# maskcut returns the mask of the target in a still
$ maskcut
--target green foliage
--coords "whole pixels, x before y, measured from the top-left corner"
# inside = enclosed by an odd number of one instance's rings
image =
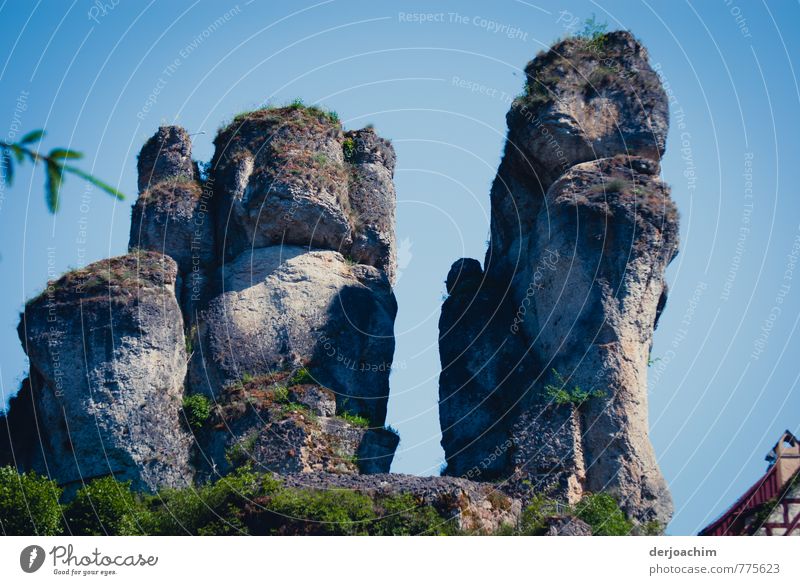
[[[412,494],[399,494],[381,498],[376,503],[376,513],[378,518],[369,529],[369,533],[373,535],[394,536],[403,535],[407,536],[420,535],[454,535],[458,532],[454,519],[444,519],[432,506],[418,502]]]
[[[282,405],[281,410],[281,414],[284,418],[294,413],[300,413],[313,421],[316,421],[317,417],[309,410],[307,406],[299,403],[293,402],[289,402]]]
[[[304,384],[316,384],[316,381],[307,368],[301,366],[291,377],[288,381],[289,386]]]
[[[606,493],[599,493],[585,495],[574,507],[573,514],[591,526],[593,535],[613,536],[618,535],[629,535],[633,528],[633,524],[627,518],[624,512],[620,509],[618,504],[612,496]]]
[[[655,520],[650,521],[634,527],[633,533],[638,536],[660,536],[664,534],[665,528],[663,524]]]
[[[147,523],[149,514],[140,497],[131,491],[131,481],[121,482],[110,476],[93,480],[79,490],[75,497],[65,508],[64,514],[69,533],[84,535],[143,535],[141,523]]]
[[[241,383],[244,384],[248,384],[250,383],[255,379],[253,375],[247,372],[246,372],[242,375],[241,379]]]
[[[544,533],[546,526],[546,518],[558,515],[558,508],[556,502],[540,494],[536,494],[531,497],[528,505],[523,509],[517,530],[517,534],[531,536],[540,535]]]
[[[369,420],[363,416],[345,411],[338,416],[350,424],[357,427],[364,428],[368,428],[370,425]]]
[[[229,464],[235,467],[242,466],[250,461],[250,453],[251,453],[255,447],[258,437],[257,433],[253,433],[228,447],[225,452],[225,457]]]
[[[275,386],[272,391],[272,395],[275,402],[280,403],[289,403],[289,389],[285,386]]]
[[[350,163],[354,160],[356,152],[356,145],[354,139],[349,137],[344,139],[342,145],[345,161]]]
[[[599,398],[605,396],[605,391],[592,389],[587,391],[576,385],[571,389],[567,387],[567,382],[557,370],[552,370],[556,384],[548,384],[544,387],[547,395],[555,404],[560,405],[573,404],[571,405],[579,406],[591,398]]]
[[[79,490],[74,499],[63,508],[63,515],[70,532],[75,535],[223,535],[227,534],[404,535],[427,534],[440,535],[459,534],[454,520],[442,517],[432,506],[422,503],[410,494],[370,495],[344,489],[321,490],[286,487],[270,474],[257,473],[248,465],[213,482],[181,489],[166,489],[153,496],[132,493],[130,482],[120,482],[109,476],[95,480]],[[0,468],[0,525],[5,535],[59,534],[62,528],[62,507],[57,503],[61,492],[55,483],[31,473],[19,474],[11,467]]]
[[[187,357],[191,357],[193,353],[193,349],[194,339],[197,333],[197,325],[192,325],[189,331],[185,336],[185,345]]]
[[[61,533],[61,521],[62,515],[59,500],[62,491],[55,482],[31,472],[19,474],[13,467],[0,467],[0,532],[4,535],[56,535]]]
[[[248,532],[243,520],[245,510],[256,498],[271,494],[280,487],[280,483],[270,476],[254,473],[250,468],[246,467],[213,482],[197,487],[191,487],[179,490],[165,490],[150,499],[151,515],[146,526],[148,534],[159,535],[178,535],[185,534],[202,535],[247,534]]]
[[[306,107],[302,98],[296,98],[290,102],[287,107],[291,109],[302,109]]]
[[[591,48],[602,49],[605,40],[605,36],[608,27],[607,23],[597,21],[595,14],[593,13],[591,18],[587,18],[584,22],[584,27],[578,32],[576,36],[587,41]]]
[[[52,149],[47,155],[41,153],[39,147],[34,145],[42,140],[46,134],[43,130],[35,130],[28,133],[17,142],[0,141],[0,173],[5,183],[12,186],[15,175],[15,166],[23,163],[27,160],[34,165],[42,163],[45,169],[45,187],[46,203],[50,213],[56,213],[60,207],[60,194],[65,173],[73,174],[120,200],[124,199],[124,195],[113,187],[90,174],[66,162],[82,158],[83,154],[74,150],[63,148]]]
[[[183,411],[187,422],[192,430],[198,430],[202,428],[208,420],[211,414],[211,404],[206,396],[199,394],[194,394],[183,397]]]
[[[331,110],[327,112],[328,119],[333,123],[336,124],[340,123],[340,119],[338,114],[335,110]]]
[[[347,490],[325,490],[283,489],[276,492],[265,504],[268,511],[265,517],[267,532],[291,534],[340,535],[359,535],[368,534],[369,522],[376,518],[370,496]]]

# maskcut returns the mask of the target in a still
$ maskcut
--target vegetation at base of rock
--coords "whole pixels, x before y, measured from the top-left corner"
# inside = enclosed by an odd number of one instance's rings
[[[198,430],[203,427],[211,416],[211,404],[206,396],[199,394],[193,394],[184,397],[183,402],[183,411],[186,420],[191,429]]]
[[[269,535],[454,535],[459,533],[453,520],[443,517],[432,506],[420,503],[412,494],[375,495],[348,490],[323,490],[287,487],[270,474],[258,473],[247,466],[214,482],[179,490],[164,490],[152,496],[132,492],[130,482],[120,482],[110,476],[94,480],[79,490],[73,500],[62,506],[54,495],[61,493],[52,481],[29,474],[20,475],[11,468],[0,468],[0,512],[4,533],[9,535],[52,534],[66,533],[76,535],[227,535],[246,534]],[[23,503],[23,492],[19,485],[24,485],[25,495],[37,504],[33,517],[40,529],[34,529]]]
[[[537,494],[532,497],[527,505],[523,510],[521,515],[519,524],[515,533],[519,535],[533,536],[542,535],[546,528],[546,519],[559,515],[559,510],[557,502],[549,499],[542,495]]]
[[[62,510],[59,501],[61,490],[56,483],[33,472],[19,473],[11,467],[0,467],[0,533],[4,535],[35,535],[39,536],[56,535],[61,534]]]
[[[338,415],[342,419],[348,423],[354,426],[362,428],[368,428],[370,425],[369,420],[363,416],[352,413],[345,411]]]
[[[143,509],[142,497],[131,491],[131,481],[120,482],[108,475],[90,482],[78,490],[74,499],[65,506],[64,517],[66,524],[65,532],[80,535],[143,535],[142,524],[147,522],[147,511]]]
[[[631,534],[634,526],[621,509],[615,499],[607,493],[586,494],[574,507],[573,514],[591,526],[593,535],[608,536]]]
[[[571,405],[579,406],[591,398],[600,398],[606,395],[604,391],[597,389],[583,390],[578,384],[569,389],[567,382],[557,370],[552,370],[556,383],[545,385],[546,396],[553,402],[558,405],[573,404]]]
[[[608,536],[647,535],[663,534],[663,526],[655,520],[639,526],[634,525],[620,508],[614,497],[607,493],[587,494],[573,507],[561,504],[540,494],[534,494],[522,512],[517,527],[505,527],[499,535],[518,535],[537,536],[546,534],[549,519],[567,517],[578,518],[590,526],[593,535]]]

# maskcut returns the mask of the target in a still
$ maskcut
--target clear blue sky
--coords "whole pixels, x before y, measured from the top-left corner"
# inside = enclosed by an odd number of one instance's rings
[[[442,460],[437,419],[437,326],[444,278],[452,260],[465,256],[483,259],[488,230],[488,191],[501,154],[508,102],[522,87],[521,67],[542,48],[568,32],[569,12],[583,20],[594,12],[612,28],[628,28],[643,40],[673,93],[672,124],[663,171],[682,215],[681,252],[668,272],[672,295],[656,336],[650,391],[651,438],[676,502],[670,534],[694,533],[744,491],[764,470],[763,456],[782,430],[799,428],[800,268],[786,273],[793,244],[800,234],[800,146],[800,94],[795,69],[798,60],[800,8],[796,2],[551,2],[348,2],[162,2],[106,1],[106,12],[89,0],[70,2],[0,2],[0,135],[4,138],[20,123],[23,131],[43,127],[50,133],[45,146],[71,146],[87,153],[83,166],[130,194],[121,204],[68,176],[60,215],[46,214],[41,173],[20,172],[14,187],[0,192],[0,385],[6,397],[15,393],[27,367],[14,329],[24,300],[44,288],[48,275],[126,251],[137,149],[160,123],[179,123],[195,134],[194,157],[209,160],[214,130],[238,112],[270,100],[281,102],[300,96],[338,111],[347,128],[372,123],[397,149],[398,241],[405,242],[398,296],[396,371],[393,375],[388,420],[403,436],[393,471],[435,475]],[[443,13],[437,20],[415,24],[398,13]],[[459,79],[487,88],[474,93],[459,86]]]

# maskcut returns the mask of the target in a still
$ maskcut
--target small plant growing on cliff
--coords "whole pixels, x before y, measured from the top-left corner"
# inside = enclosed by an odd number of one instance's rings
[[[363,416],[345,411],[340,414],[339,417],[348,423],[354,426],[362,428],[369,428],[369,420]]]
[[[275,402],[281,404],[289,402],[289,391],[287,387],[279,385],[275,387],[272,391],[272,395]]]
[[[229,464],[235,467],[241,466],[248,462],[251,454],[255,447],[258,439],[258,433],[253,433],[227,448],[225,452],[225,457]]]
[[[185,336],[185,341],[186,351],[187,357],[191,357],[193,353],[193,349],[194,338],[197,333],[197,325],[192,325],[189,331]]]
[[[356,145],[354,139],[349,137],[345,138],[342,144],[343,154],[346,162],[351,163],[355,157],[356,151]]]
[[[555,379],[555,384],[548,384],[544,387],[546,394],[552,402],[558,405],[563,405],[570,404],[575,406],[579,406],[591,398],[600,398],[605,396],[605,392],[598,389],[583,390],[580,386],[576,385],[569,389],[567,382],[564,378],[557,370],[553,369],[552,371]]]
[[[302,367],[296,371],[288,381],[289,386],[304,384],[316,384],[316,382],[311,374],[307,368]]]
[[[211,405],[209,400],[204,395],[198,394],[193,394],[183,398],[183,411],[186,420],[191,429],[198,430],[202,428],[208,420],[211,414]]]
[[[606,22],[599,22],[594,13],[592,16],[584,21],[584,27],[577,33],[577,37],[585,40],[590,49],[599,50],[603,48],[605,40],[605,36],[608,26]]]

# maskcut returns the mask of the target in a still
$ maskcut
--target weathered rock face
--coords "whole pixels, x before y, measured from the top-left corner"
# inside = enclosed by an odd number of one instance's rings
[[[69,487],[80,487],[80,482],[112,473],[121,480],[131,480],[137,489],[186,486],[193,479],[188,460],[190,438],[179,422],[183,380],[186,368],[182,318],[174,294],[176,265],[169,257],[145,252],[106,260],[72,272],[49,284],[46,291],[26,305],[18,331],[30,362],[30,391],[17,398],[25,403],[32,397],[36,417],[27,423],[36,426],[41,443],[34,447],[29,466]]]
[[[604,34],[599,41],[568,39],[528,64],[528,94],[516,102],[508,116],[509,134],[504,157],[492,190],[491,240],[483,273],[475,260],[458,260],[448,277],[448,292],[440,323],[440,351],[444,368],[440,380],[440,409],[448,473],[464,475],[471,469],[494,476],[509,478],[508,490],[522,494],[521,481],[542,493],[574,503],[586,492],[611,491],[633,519],[669,521],[672,503],[647,436],[646,372],[653,331],[667,297],[663,271],[678,251],[678,217],[666,186],[657,177],[667,129],[667,99],[646,59],[646,51],[626,32]],[[469,286],[450,291],[454,272],[468,275]],[[463,421],[457,441],[448,440],[445,424],[453,425]],[[463,444],[474,445],[471,453],[461,450]]]
[[[515,526],[519,519],[522,507],[520,500],[504,495],[494,484],[473,482],[462,478],[446,477],[422,477],[400,474],[342,475],[327,473],[289,475],[283,478],[285,485],[298,488],[345,489],[368,494],[411,494],[424,504],[432,505],[442,516],[455,519],[460,530],[481,534],[492,534],[504,527]]]
[[[183,128],[176,126],[162,126],[145,144],[140,153],[138,161],[138,188],[140,193],[147,191],[150,187],[168,178],[178,178],[191,179],[195,178],[195,167],[191,155],[191,143],[189,135]]]
[[[222,282],[225,292],[211,302],[198,332],[202,350],[194,352],[191,380],[194,391],[216,396],[225,388],[247,376],[261,376],[305,365],[312,373],[315,380],[335,392],[339,412],[347,411],[367,417],[374,426],[383,426],[389,389],[388,380],[394,348],[393,326],[397,305],[385,276],[373,267],[348,263],[338,252],[327,250],[309,250],[294,246],[274,246],[246,252],[223,268]]]
[[[294,245],[333,250],[380,269],[392,280],[394,275],[395,253],[394,219],[395,195],[392,179],[395,156],[390,144],[367,129],[344,134],[339,123],[328,115],[314,108],[291,108],[261,109],[238,117],[216,137],[212,170],[218,210],[217,238],[225,261],[233,260],[247,250],[278,245]]]
[[[141,249],[166,254],[176,261],[178,268],[176,292],[188,328],[198,320],[198,310],[204,307],[212,290],[211,276],[216,264],[214,238],[215,229],[211,209],[212,187],[201,182],[191,158],[191,145],[189,136],[181,127],[161,127],[143,148],[139,156],[139,178],[140,194],[133,208],[129,245],[130,250]]]
[[[369,428],[336,416],[336,400],[333,391],[314,384],[296,383],[287,371],[238,383],[225,388],[215,406],[212,417],[196,435],[198,443],[196,459],[198,468],[211,478],[248,463],[258,470],[282,474],[327,471],[337,473],[388,473],[399,438],[395,433],[382,428]]]

